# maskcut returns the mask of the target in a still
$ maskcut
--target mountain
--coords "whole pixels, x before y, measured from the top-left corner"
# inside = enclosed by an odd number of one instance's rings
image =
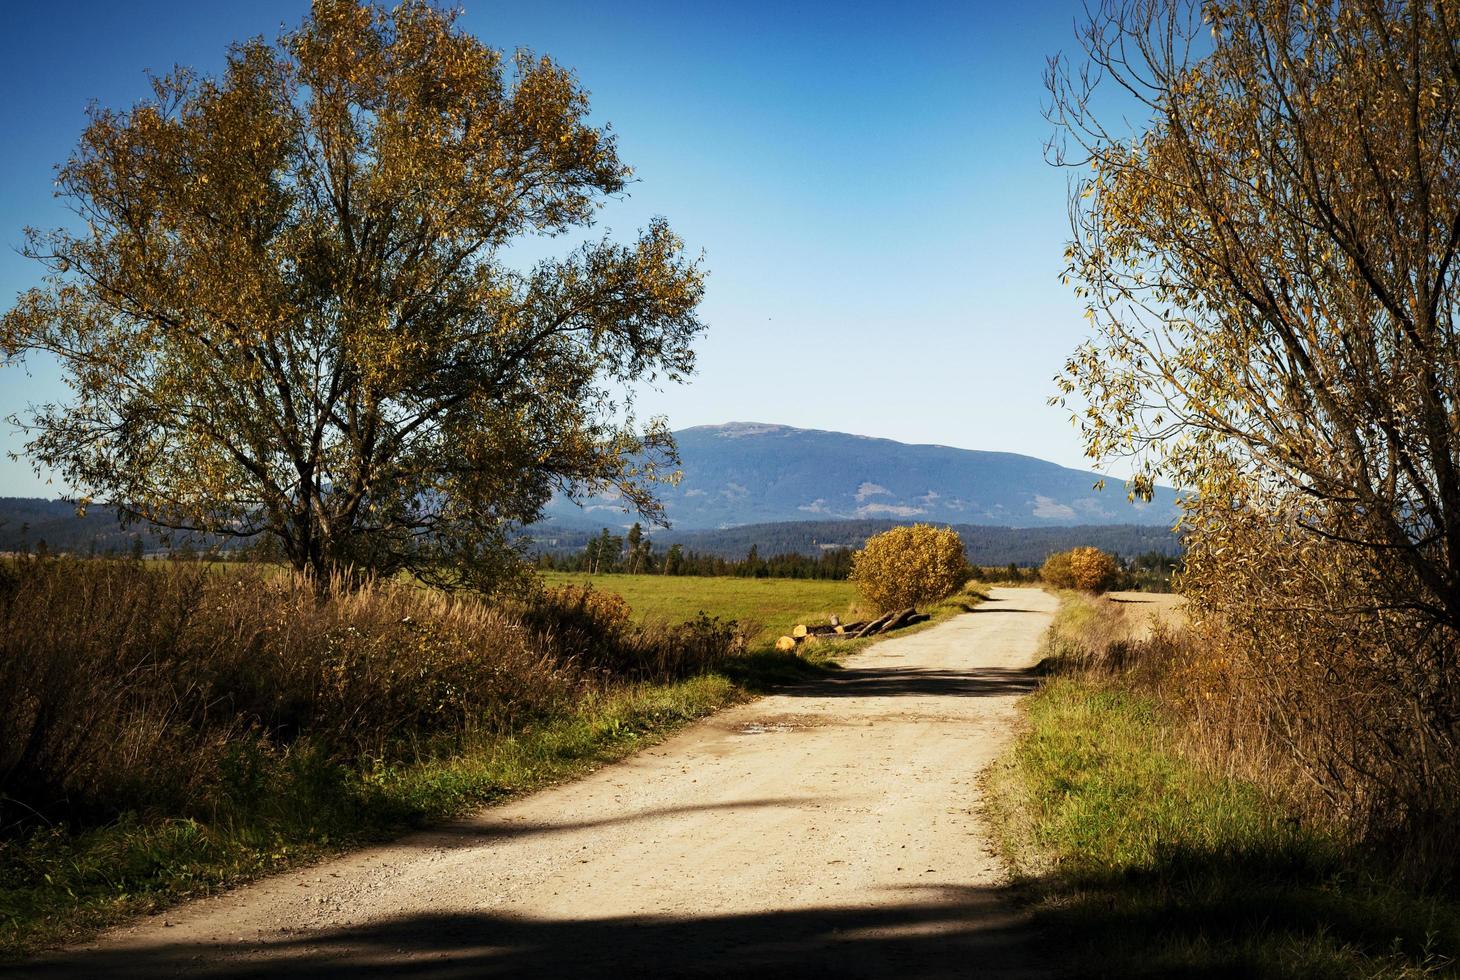
[[[1126,524],[1172,525],[1177,517],[1176,492],[1162,487],[1150,503],[1130,503],[1118,479],[1102,492],[1092,489],[1100,476],[1019,454],[902,443],[887,439],[761,423],[734,423],[688,428],[674,433],[683,462],[683,479],[677,487],[661,486],[660,495],[675,530],[713,529],[760,523],[836,519],[872,519],[960,524],[989,524],[1015,528]],[[560,498],[550,503],[546,519],[564,527],[613,526],[633,521],[615,498],[598,496],[579,505]]]
[[[811,551],[836,543],[859,545],[866,535],[896,523],[916,521],[954,525],[986,525],[972,539],[999,544],[974,559],[989,564],[1040,559],[1056,546],[1104,542],[1123,555],[1172,547],[1175,537],[1166,533],[1177,517],[1175,492],[1162,487],[1150,504],[1129,503],[1118,480],[1102,492],[1092,489],[1099,476],[1019,454],[978,451],[766,424],[735,423],[684,429],[676,433],[685,475],[679,486],[658,488],[673,526],[672,532],[655,531],[655,541],[715,554],[742,555],[752,542],[766,550]],[[52,550],[126,552],[138,536],[148,551],[163,546],[159,537],[142,528],[121,529],[112,513],[99,506],[78,520],[71,504],[36,499],[0,498],[0,552],[34,547],[42,540]],[[629,525],[634,519],[616,500],[600,496],[580,506],[564,499],[551,501],[543,522],[528,532],[543,550],[576,549],[585,530]],[[999,532],[1041,528],[1070,530],[1065,534],[1005,536]],[[1110,528],[1096,542],[1092,526]],[[1139,526],[1162,532],[1147,538]],[[694,534],[730,529],[738,533]],[[758,525],[796,523],[779,528]]]
[[[65,551],[80,554],[91,552],[121,554],[129,553],[135,539],[142,539],[144,550],[151,551],[163,546],[160,537],[145,527],[122,528],[113,511],[103,507],[94,507],[82,518],[77,518],[75,505],[58,500],[31,498],[0,497],[0,552],[32,550],[42,545],[52,552]]]

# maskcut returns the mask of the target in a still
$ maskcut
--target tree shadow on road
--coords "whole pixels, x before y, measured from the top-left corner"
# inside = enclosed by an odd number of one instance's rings
[[[569,833],[582,830],[605,828],[628,823],[660,819],[670,819],[704,812],[730,813],[761,808],[783,808],[825,802],[825,797],[772,797],[650,809],[628,809],[616,816],[591,820],[567,820],[549,823],[497,819],[492,816],[493,811],[480,812],[470,818],[443,824],[411,835],[397,844],[412,844],[422,847],[457,846],[464,840],[503,841],[539,835]]]
[[[848,698],[901,696],[946,697],[978,697],[1020,695],[1032,692],[1039,680],[1031,668],[1002,668],[990,667],[962,670],[889,666],[865,667],[850,667],[810,684],[781,689],[776,692],[787,697]]]
[[[710,915],[678,914],[569,920],[522,919],[484,913],[450,913],[410,916],[354,928],[229,938],[206,946],[159,944],[132,949],[99,951],[33,964],[29,974],[38,977],[156,977],[180,975],[221,980],[272,977],[400,977],[415,980],[456,980],[471,977],[664,977],[847,978],[1030,977],[1047,975],[1023,917],[1010,911],[1001,888],[910,886],[890,901],[868,894],[869,907],[800,909],[748,914]]]

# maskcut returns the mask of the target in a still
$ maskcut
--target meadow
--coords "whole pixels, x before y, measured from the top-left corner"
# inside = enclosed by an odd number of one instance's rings
[[[858,615],[856,586],[849,581],[800,579],[676,576],[617,573],[590,575],[582,572],[543,572],[544,584],[551,588],[565,585],[584,586],[622,596],[641,622],[676,623],[702,614],[758,627],[751,637],[752,646],[769,643],[798,623],[823,622],[832,613],[849,622]]]

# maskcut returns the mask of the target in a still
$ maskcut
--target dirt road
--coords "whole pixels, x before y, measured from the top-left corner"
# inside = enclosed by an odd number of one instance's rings
[[[727,710],[646,752],[580,780],[474,816],[462,822],[186,906],[106,935],[98,944],[33,963],[25,972],[38,976],[390,976],[436,978],[488,976],[1022,977],[1042,975],[1022,918],[1005,904],[999,867],[976,815],[979,773],[1009,742],[1016,698],[1032,686],[1027,669],[1056,600],[1039,590],[1004,589],[977,610],[921,633],[881,642],[849,661],[838,677]]]

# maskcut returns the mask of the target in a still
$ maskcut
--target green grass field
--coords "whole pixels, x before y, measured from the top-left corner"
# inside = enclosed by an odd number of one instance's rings
[[[547,586],[591,584],[594,589],[617,593],[626,600],[640,619],[673,622],[687,620],[702,612],[714,617],[761,625],[758,642],[772,641],[796,624],[821,622],[833,612],[846,620],[854,617],[857,598],[856,586],[852,582],[828,580],[609,574],[594,576],[581,573],[545,572],[543,576]]]

